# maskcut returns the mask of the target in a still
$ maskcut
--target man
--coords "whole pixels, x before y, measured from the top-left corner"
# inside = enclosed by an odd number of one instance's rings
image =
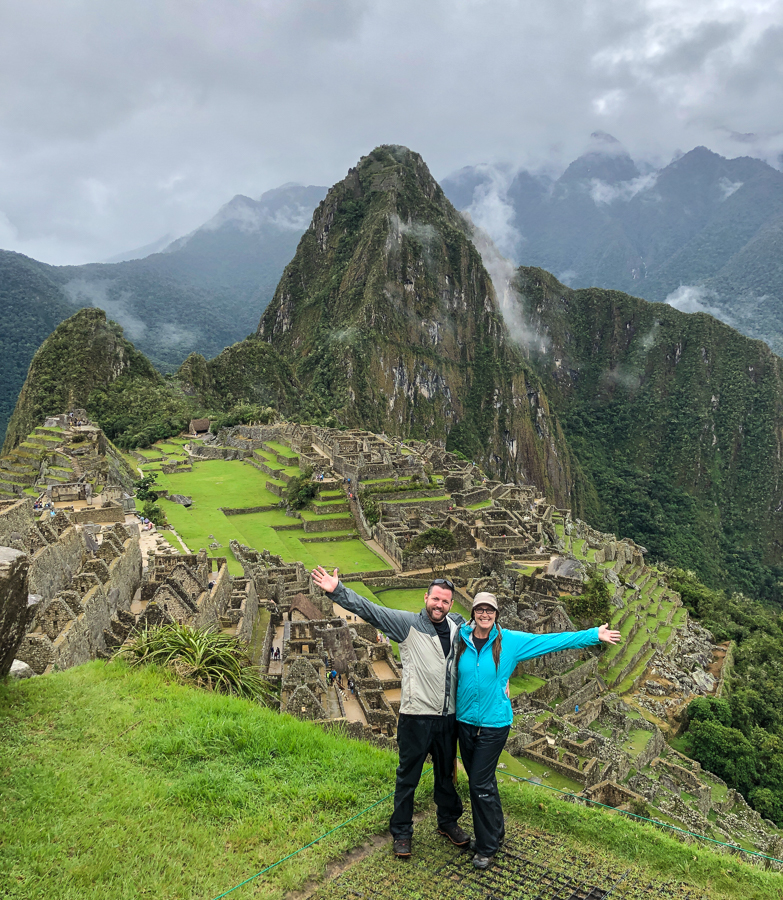
[[[457,824],[464,808],[453,784],[453,767],[456,756],[456,742],[454,660],[458,630],[465,621],[461,615],[449,613],[453,602],[454,585],[446,578],[434,579],[424,596],[424,609],[419,613],[389,609],[373,603],[348,588],[339,581],[337,568],[331,575],[320,565],[312,573],[313,581],[337,604],[362,618],[398,643],[403,669],[400,713],[397,734],[400,761],[397,770],[393,813],[390,822],[394,852],[397,857],[411,857],[414,795],[427,755],[431,754],[433,762],[434,796],[437,807],[438,832],[460,847],[468,847],[471,837]]]

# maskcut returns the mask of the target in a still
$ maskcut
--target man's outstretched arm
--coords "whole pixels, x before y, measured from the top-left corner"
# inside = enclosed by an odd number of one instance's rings
[[[336,568],[331,575],[323,566],[318,566],[311,573],[314,583],[328,594],[330,598],[344,608],[357,615],[387,635],[391,639],[399,642],[407,637],[412,623],[416,618],[416,614],[410,612],[390,609],[371,602],[340,582]]]

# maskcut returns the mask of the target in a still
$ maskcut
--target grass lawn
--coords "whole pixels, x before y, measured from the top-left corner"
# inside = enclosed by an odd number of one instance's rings
[[[305,509],[298,512],[303,521],[321,521],[331,519],[340,519],[353,524],[353,518],[350,512],[337,512],[332,515],[326,514],[319,514],[309,510]]]
[[[261,708],[253,703],[177,685],[153,670],[130,671],[123,664],[95,662],[54,675],[0,685],[0,770],[3,774],[3,814],[0,826],[0,895],[15,900],[110,900],[212,898],[369,806],[393,789],[396,754],[326,734],[315,726]],[[385,830],[391,802],[376,808],[267,876],[258,884],[267,898],[278,898],[322,871],[325,861],[362,842],[371,833]],[[252,887],[235,892],[236,898],[254,896]]]
[[[265,484],[268,476],[253,467],[236,460],[208,460],[206,461],[194,461],[192,472],[168,475],[162,474],[158,477],[158,483],[163,487],[168,488],[170,493],[182,493],[192,497],[195,505],[207,505],[214,508],[223,507],[234,508],[267,505],[276,505],[281,499],[267,491]]]
[[[652,732],[641,729],[631,729],[627,735],[626,742],[631,746],[627,748],[635,758],[648,744],[652,736]]]
[[[513,676],[510,680],[509,685],[511,698],[521,693],[531,693],[546,682],[542,679],[532,675],[525,674],[520,676]]]
[[[467,509],[476,510],[485,508],[493,506],[493,499],[489,499],[468,506]]]
[[[173,493],[180,493],[192,497],[193,505],[187,508],[164,499],[160,501],[169,521],[194,553],[202,547],[208,548],[214,539],[222,546],[210,550],[210,555],[227,555],[231,574],[242,575],[241,567],[230,551],[229,542],[233,539],[259,550],[265,549],[289,562],[301,560],[308,569],[320,564],[346,572],[388,570],[388,565],[360,540],[339,542],[303,543],[299,539],[306,536],[302,527],[291,531],[275,531],[273,526],[297,526],[299,521],[277,508],[260,512],[226,517],[218,507],[243,508],[255,506],[277,506],[281,499],[268,491],[265,486],[270,476],[240,461],[209,460],[194,462],[193,471],[170,475],[158,474],[158,484]],[[345,527],[323,535],[355,533],[354,523],[350,514],[336,516]],[[314,513],[305,510],[303,518],[323,519]],[[308,537],[321,536],[321,533],[311,533]]]

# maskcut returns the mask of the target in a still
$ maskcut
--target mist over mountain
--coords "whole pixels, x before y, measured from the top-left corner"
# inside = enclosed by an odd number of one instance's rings
[[[665,301],[685,311],[707,311],[750,336],[765,340],[776,353],[783,353],[783,265],[781,259],[783,220],[783,173],[760,160],[747,157],[728,159],[699,146],[658,170],[635,162],[617,140],[601,132],[592,135],[590,150],[571,163],[559,177],[507,167],[479,166],[465,168],[442,180],[445,194],[491,235],[503,253],[518,264],[542,267],[573,288],[594,286],[622,290],[652,301]]]
[[[538,381],[518,348],[510,340],[490,277],[470,237],[470,229],[445,196],[420,156],[404,147],[382,145],[360,161],[344,180],[333,186],[318,209],[258,326],[257,339],[271,345],[291,366],[302,385],[324,409],[345,424],[425,439],[438,439],[495,472],[531,480],[560,501],[571,492],[570,456]],[[242,344],[226,352],[238,354]]]
[[[15,325],[4,333],[0,363],[0,440],[34,353],[55,326],[81,307],[99,307],[122,326],[127,337],[162,371],[173,371],[194,351],[210,358],[253,331],[316,208],[327,188],[291,184],[266,192],[258,201],[238,195],[199,229],[145,258],[77,266],[51,266],[15,253],[0,251],[0,300],[4,320]]]

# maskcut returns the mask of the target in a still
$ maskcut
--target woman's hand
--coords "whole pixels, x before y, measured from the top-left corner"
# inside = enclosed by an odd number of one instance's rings
[[[327,593],[332,593],[336,588],[339,583],[338,571],[337,567],[331,576],[323,566],[318,566],[311,572],[311,576],[316,585]]]
[[[619,631],[610,630],[607,622],[598,628],[598,637],[601,642],[612,644],[616,644],[622,640],[622,633]]]

